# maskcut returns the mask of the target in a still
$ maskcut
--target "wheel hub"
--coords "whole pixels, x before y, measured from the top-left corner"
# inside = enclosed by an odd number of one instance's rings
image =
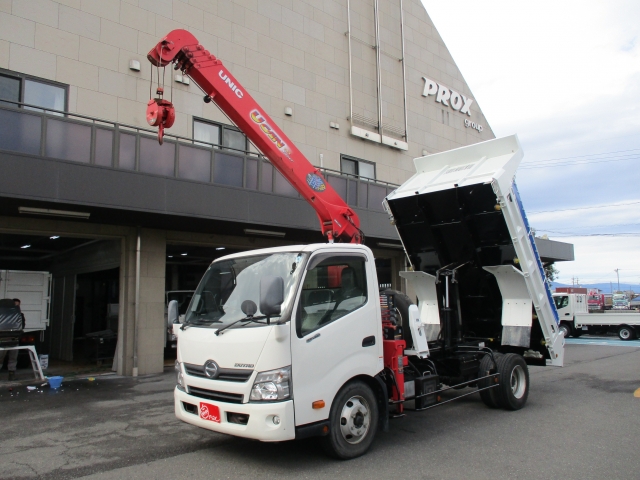
[[[366,437],[370,424],[370,409],[365,399],[360,396],[353,396],[346,402],[341,411],[340,426],[341,433],[343,437],[348,443],[353,444],[359,443]]]
[[[510,380],[510,384],[512,391],[514,397],[518,399],[522,398],[526,390],[526,377],[525,372],[522,366],[516,365],[513,369],[511,373]]]

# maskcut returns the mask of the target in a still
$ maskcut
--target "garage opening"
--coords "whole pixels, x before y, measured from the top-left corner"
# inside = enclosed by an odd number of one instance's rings
[[[62,362],[71,367],[79,367],[104,362],[110,366],[115,350],[118,328],[119,277],[121,257],[121,241],[117,239],[108,240],[88,237],[72,237],[61,234],[35,235],[0,233],[0,297],[5,298],[19,298],[26,320],[25,333],[21,339],[21,345],[34,345],[38,353],[48,355],[51,366]],[[20,351],[18,368],[31,368],[27,353]]]

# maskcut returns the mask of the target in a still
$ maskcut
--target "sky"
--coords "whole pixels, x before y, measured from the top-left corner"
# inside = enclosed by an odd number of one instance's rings
[[[497,137],[518,134],[525,155],[516,179],[530,223],[539,236],[545,234],[551,239],[574,244],[575,262],[557,262],[558,282],[571,285],[576,277],[580,283],[618,282],[615,269],[619,269],[620,284],[640,284],[640,0],[539,0],[534,2],[521,0],[421,0]]]

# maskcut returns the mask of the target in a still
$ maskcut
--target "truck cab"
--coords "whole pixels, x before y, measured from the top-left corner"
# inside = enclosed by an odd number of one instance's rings
[[[574,317],[576,313],[588,313],[587,295],[583,294],[567,293],[554,293],[553,298],[558,314],[560,321],[559,329],[564,332],[566,339],[570,336],[580,336],[582,331],[581,329],[576,329],[574,325]]]
[[[173,326],[178,342],[176,369],[178,386],[175,391],[176,416],[187,423],[225,433],[265,441],[290,440],[324,428],[335,398],[344,385],[356,379],[377,389],[376,374],[383,369],[382,324],[374,257],[368,247],[352,244],[316,244],[258,250],[222,257],[211,264],[195,292],[182,324]],[[363,435],[363,428],[377,420],[375,401],[360,392],[353,425],[353,439]]]

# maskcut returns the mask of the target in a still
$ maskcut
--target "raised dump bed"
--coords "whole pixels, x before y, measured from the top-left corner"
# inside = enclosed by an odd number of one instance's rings
[[[386,198],[385,207],[397,229],[413,270],[403,274],[419,299],[420,317],[430,342],[442,342],[446,337],[452,345],[465,343],[475,338],[488,338],[503,351],[522,353],[529,363],[562,365],[564,337],[558,328],[558,315],[544,275],[544,270],[514,180],[515,174],[524,154],[515,135],[415,159],[417,173]]]

